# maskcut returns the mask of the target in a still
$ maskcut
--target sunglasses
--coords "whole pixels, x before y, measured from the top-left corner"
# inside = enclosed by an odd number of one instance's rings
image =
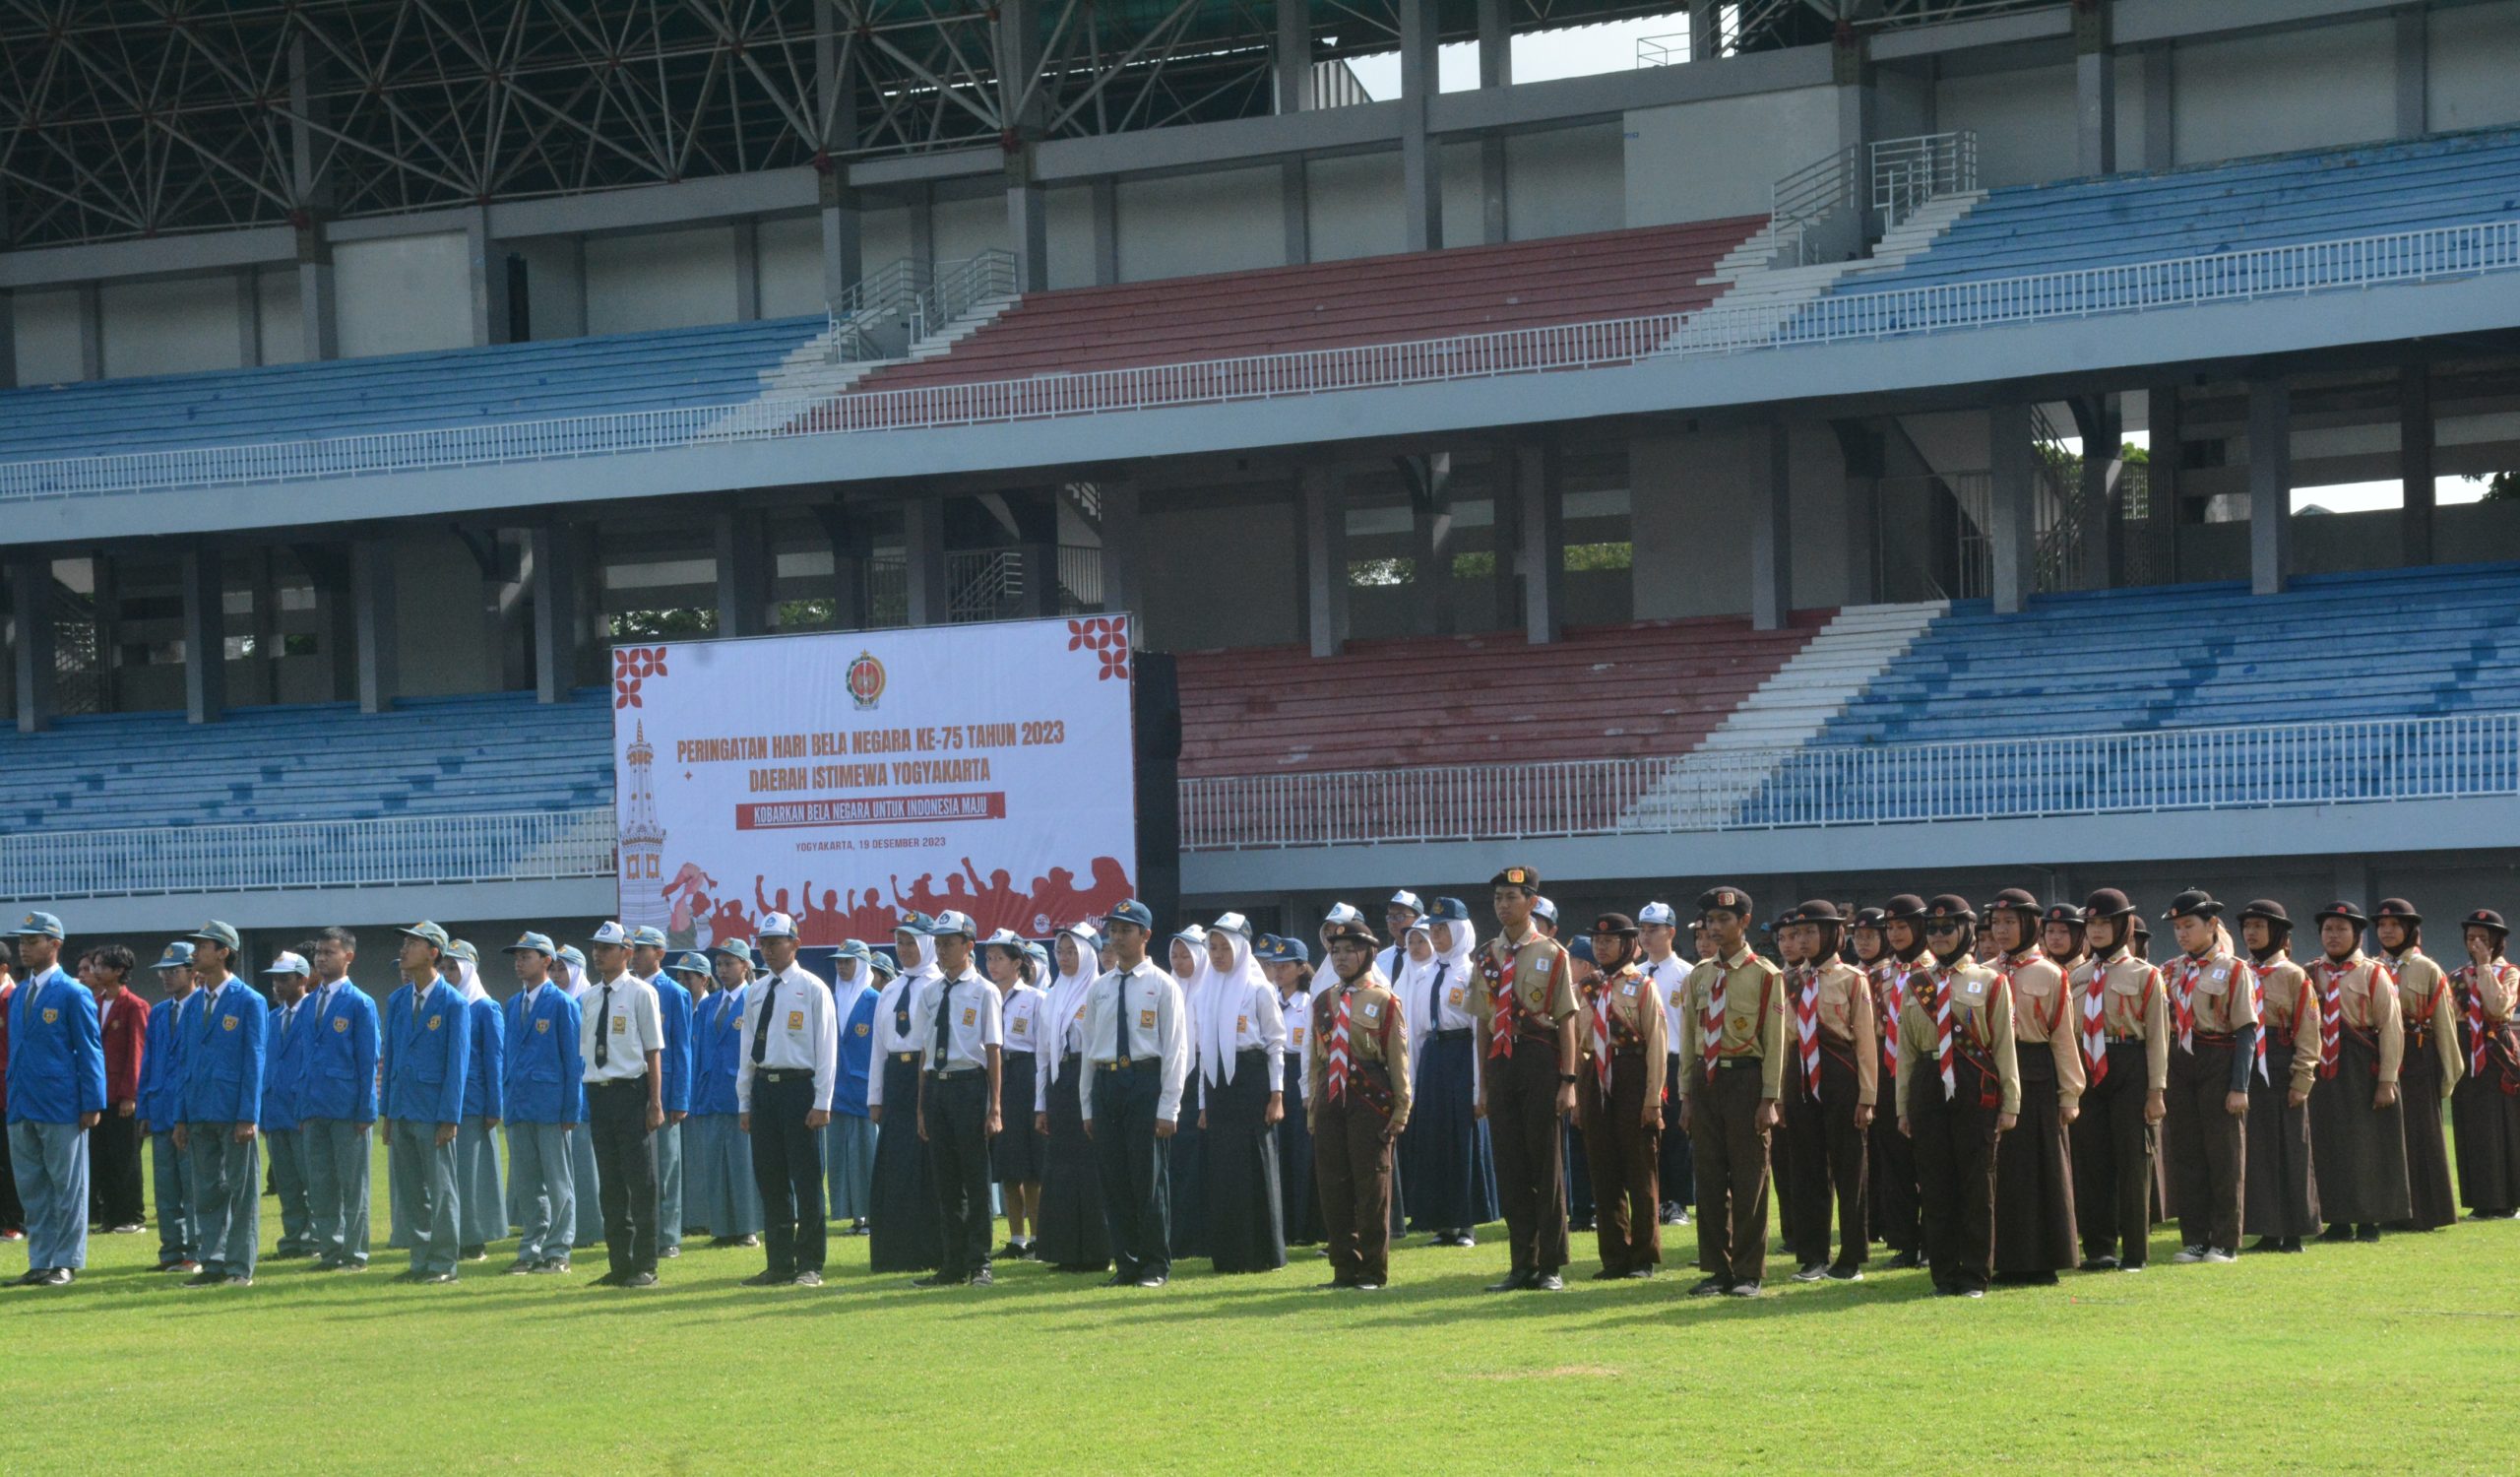
[[[1924,931],[1928,934],[1955,934],[1963,931],[1964,925],[1957,922],[1934,922],[1926,925]]]

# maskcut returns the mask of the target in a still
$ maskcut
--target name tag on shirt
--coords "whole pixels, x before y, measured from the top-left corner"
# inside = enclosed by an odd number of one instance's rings
[[[1360,1012],[1362,1017],[1366,1022],[1370,1023],[1378,1019],[1381,1012],[1381,1007],[1379,1002],[1368,1001],[1363,1004]]]
[[[612,1034],[619,1035],[626,1034],[628,1023],[626,1015],[616,1014],[610,1017]]]
[[[963,1013],[962,1024],[967,1027],[976,1024],[976,1007],[967,1007]]]
[[[1153,1029],[1156,1024],[1157,1011],[1152,1008],[1141,1010],[1139,1024],[1142,1029]]]
[[[1018,1036],[1028,1036],[1029,1020],[1019,1016],[1010,1022],[1011,1034]]]
[[[803,1028],[804,1020],[804,1012],[799,1009],[789,1011],[786,1028],[789,1031],[798,1031]]]
[[[1964,982],[1962,993],[1965,997],[1973,1001],[1982,999],[1985,993],[1985,986],[1984,981],[1972,979]]]
[[[1299,1047],[1303,1044],[1305,1037],[1305,1028],[1298,1026],[1292,1028],[1291,1041],[1294,1046]]]
[[[1448,994],[1448,1003],[1455,1008],[1462,1008],[1465,997],[1465,991],[1457,985]]]
[[[1638,995],[1639,986],[1632,982],[1621,986],[1621,996],[1632,998]]]

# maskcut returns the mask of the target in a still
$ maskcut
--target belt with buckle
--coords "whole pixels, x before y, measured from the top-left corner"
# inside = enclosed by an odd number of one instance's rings
[[[1158,1056],[1102,1061],[1095,1063],[1100,1070],[1110,1072],[1159,1064],[1162,1059]]]
[[[591,1089],[636,1087],[644,1088],[647,1082],[644,1070],[638,1075],[629,1077],[600,1079],[584,1084]]]
[[[1440,1042],[1461,1041],[1470,1040],[1474,1034],[1473,1028],[1465,1028],[1438,1030],[1431,1033],[1429,1039]]]
[[[979,1074],[985,1071],[984,1065],[967,1065],[955,1067],[932,1069],[925,1074],[932,1079],[953,1079]]]
[[[757,1079],[775,1084],[793,1082],[812,1082],[815,1073],[810,1069],[782,1068],[778,1069],[760,1069],[756,1071]]]
[[[1726,1056],[1718,1059],[1716,1063],[1717,1069],[1743,1069],[1759,1067],[1763,1064],[1763,1059],[1758,1057],[1744,1056]]]
[[[920,1061],[921,1054],[914,1051],[908,1052],[896,1052],[888,1054],[890,1059],[895,1061],[908,1063]]]

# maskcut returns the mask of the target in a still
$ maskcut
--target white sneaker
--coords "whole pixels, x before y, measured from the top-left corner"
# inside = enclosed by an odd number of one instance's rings
[[[2195,1264],[2208,1260],[2208,1252],[2204,1247],[2183,1247],[2173,1258],[2174,1264]]]
[[[2206,1262],[2216,1264],[2228,1264],[2236,1262],[2237,1258],[2234,1252],[2218,1248],[2207,1248],[2201,1259]]]

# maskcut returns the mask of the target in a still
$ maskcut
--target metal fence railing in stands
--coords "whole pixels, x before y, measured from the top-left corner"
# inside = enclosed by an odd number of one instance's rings
[[[275,482],[657,451],[814,434],[953,426],[1296,396],[1548,370],[1613,366],[1651,357],[1735,353],[2448,278],[2520,268],[2520,218],[2160,261],[1821,296],[1782,319],[1771,304],[1528,328],[1418,341],[843,394],[246,445],[191,448],[0,464],[0,502],[172,488]]]
[[[159,827],[81,832],[27,830],[0,837],[0,895],[30,903],[41,900],[184,893],[423,885],[609,876],[616,868],[614,811],[606,807],[575,810]]]
[[[1704,749],[1687,756],[1185,779],[1179,788],[1183,850],[1207,852],[1388,842],[1434,842],[1753,830],[2327,804],[2520,795],[2520,713],[2500,713],[1897,744]]]

